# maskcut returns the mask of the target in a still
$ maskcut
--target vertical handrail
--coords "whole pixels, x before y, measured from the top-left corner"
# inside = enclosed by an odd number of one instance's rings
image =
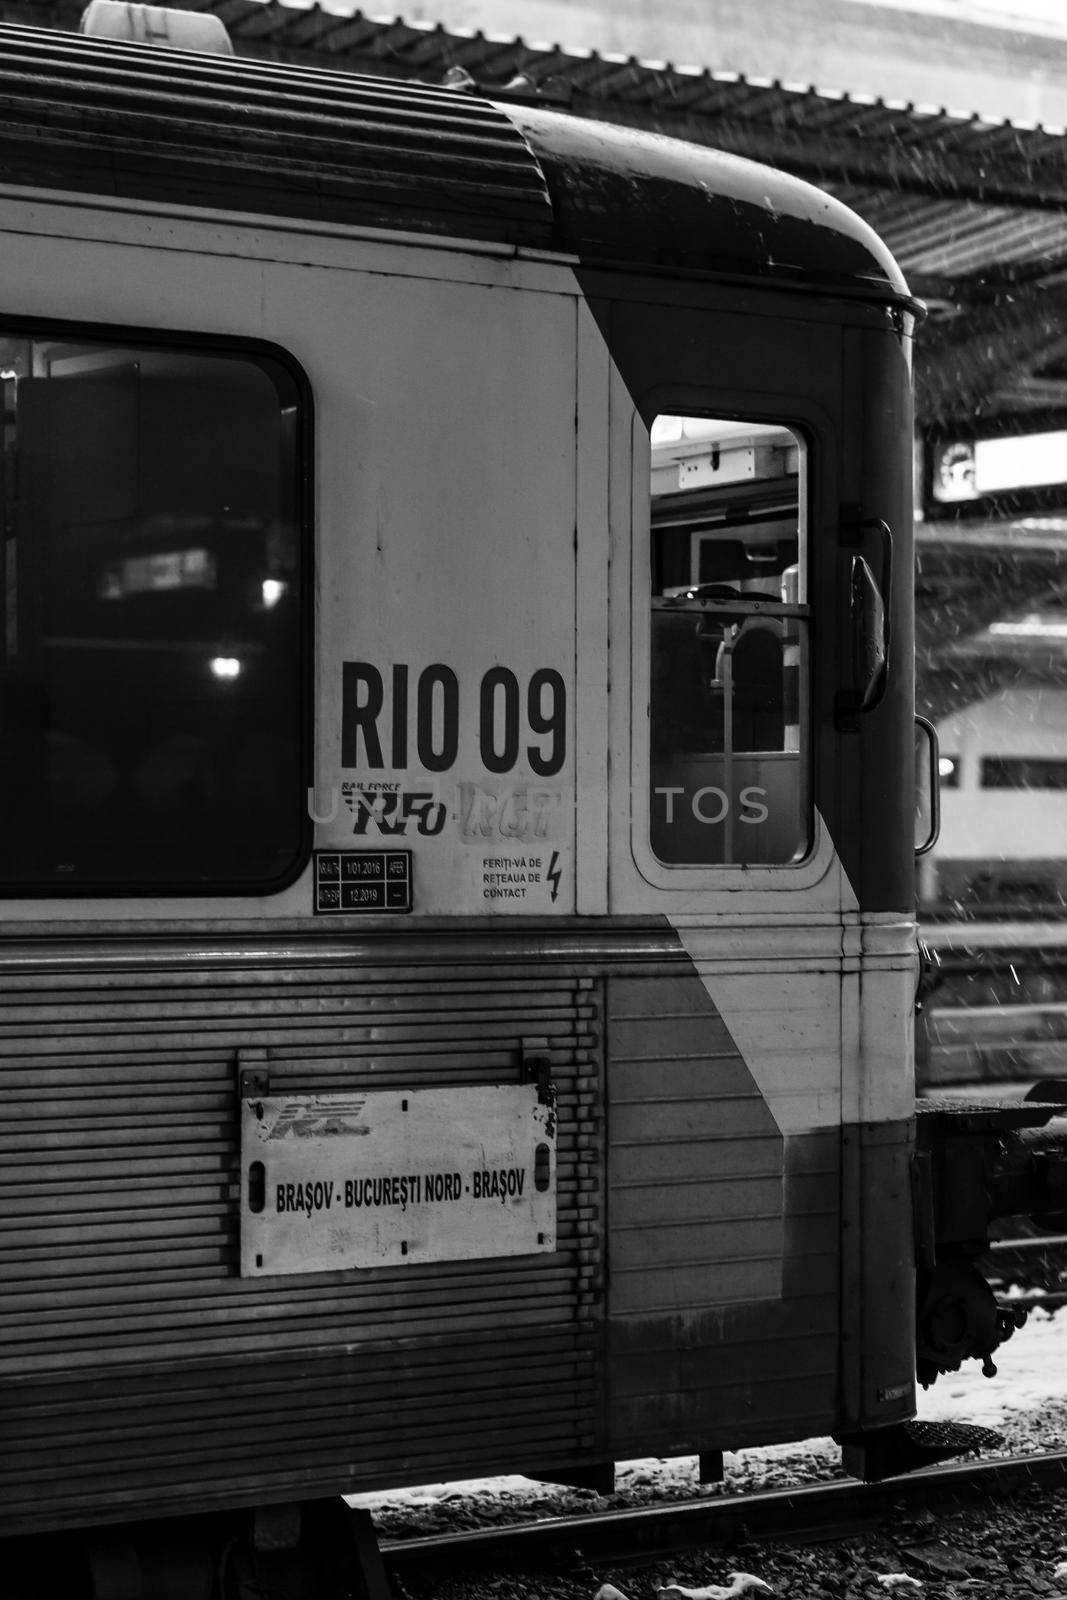
[[[918,858],[928,853],[939,840],[941,821],[940,794],[940,751],[938,735],[932,721],[917,713],[914,720],[916,727],[926,735],[929,753],[930,773],[930,806],[931,818],[929,835],[924,843],[915,846],[914,855]]]

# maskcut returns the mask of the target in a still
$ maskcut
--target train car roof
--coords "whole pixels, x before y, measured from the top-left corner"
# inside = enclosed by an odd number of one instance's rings
[[[809,184],[749,161],[660,136],[578,119],[536,107],[495,103],[472,91],[162,48],[11,25],[0,27],[0,182],[483,241],[577,256],[584,265],[643,267],[896,299],[908,293],[898,267],[873,231],[844,206]]]
[[[618,261],[732,277],[772,279],[783,285],[907,296],[907,284],[887,247],[873,230],[849,208],[812,184],[745,158],[660,135],[522,106],[509,106],[509,113],[528,141],[545,173],[563,244],[586,262]]]

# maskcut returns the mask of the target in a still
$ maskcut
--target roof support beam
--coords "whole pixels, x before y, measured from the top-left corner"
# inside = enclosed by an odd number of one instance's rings
[[[986,411],[991,394],[1024,380],[1067,353],[1067,286],[1002,297],[989,306],[971,308],[968,315],[944,324],[931,323],[917,341],[916,378],[916,412],[922,424],[949,425],[963,417]]]

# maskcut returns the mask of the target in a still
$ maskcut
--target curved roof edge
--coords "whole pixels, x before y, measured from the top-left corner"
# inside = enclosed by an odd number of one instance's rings
[[[512,103],[505,108],[536,155],[547,181],[561,244],[588,264],[612,262],[734,278],[898,300],[910,297],[907,284],[891,253],[871,227],[839,201],[806,181],[747,159],[668,137]]]

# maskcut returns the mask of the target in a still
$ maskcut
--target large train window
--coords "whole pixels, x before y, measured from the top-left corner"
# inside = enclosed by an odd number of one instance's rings
[[[653,854],[664,865],[722,866],[790,863],[807,855],[811,841],[811,811],[806,743],[809,624],[808,620],[804,446],[796,434],[782,426],[661,414],[651,428],[651,523],[650,831]]]
[[[4,550],[0,711],[0,887],[11,893],[217,892],[278,887],[300,866],[306,839],[301,766],[302,678],[298,424],[303,411],[296,378],[282,361],[251,347],[211,349],[0,329],[2,428],[0,463]]]

